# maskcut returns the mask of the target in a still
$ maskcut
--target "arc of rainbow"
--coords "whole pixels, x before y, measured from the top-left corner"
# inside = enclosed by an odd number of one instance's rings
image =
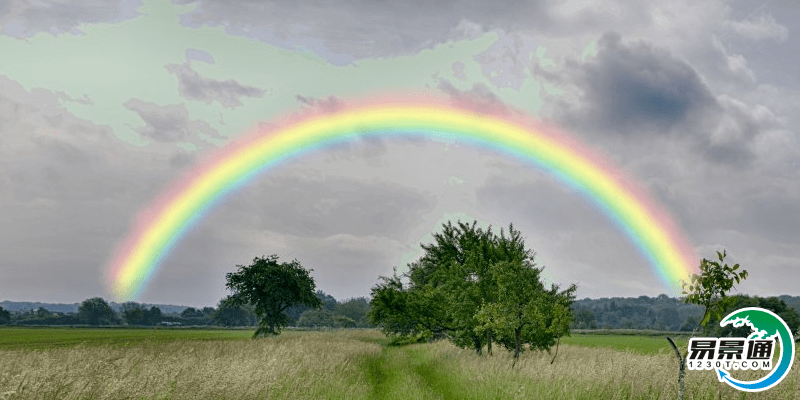
[[[117,246],[108,266],[113,291],[120,300],[137,299],[155,272],[172,249],[188,230],[227,195],[239,188],[259,173],[287,160],[321,147],[365,135],[421,135],[432,138],[454,139],[494,149],[528,161],[556,176],[561,181],[574,188],[609,218],[626,234],[648,261],[666,288],[676,294],[679,280],[699,271],[693,262],[696,258],[685,236],[662,207],[631,179],[587,147],[565,134],[523,118],[476,113],[448,103],[427,99],[423,101],[393,103],[385,102],[363,106],[344,106],[336,112],[319,113],[294,121],[269,132],[256,131],[246,139],[226,146],[207,162],[196,167],[144,210],[130,232]]]

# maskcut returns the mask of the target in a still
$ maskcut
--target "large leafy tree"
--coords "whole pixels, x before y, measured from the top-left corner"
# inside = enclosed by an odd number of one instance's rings
[[[478,332],[492,330],[502,345],[513,352],[515,363],[526,346],[533,350],[549,350],[559,338],[569,333],[572,316],[571,306],[574,301],[577,288],[574,284],[565,290],[560,291],[558,285],[553,284],[548,290],[539,277],[543,269],[536,266],[533,252],[526,248],[521,234],[510,226],[508,237],[502,232],[495,248],[498,259],[503,260],[494,264],[490,271],[490,278],[493,282],[497,293],[495,301],[483,303],[476,316],[481,325],[475,328]]]
[[[368,315],[372,323],[382,327],[385,332],[407,336],[414,335],[424,338],[447,336],[459,347],[473,347],[478,353],[486,343],[486,336],[482,336],[474,330],[478,323],[474,316],[483,301],[493,296],[486,275],[492,261],[492,234],[490,229],[484,230],[477,227],[477,221],[470,224],[459,222],[455,225],[449,222],[443,225],[442,231],[433,234],[434,243],[421,245],[424,252],[420,259],[407,265],[410,269],[402,276],[382,277],[382,282],[372,289],[371,309]],[[407,278],[408,284],[403,283]]]
[[[491,227],[483,229],[477,227],[477,221],[470,224],[460,222],[444,224],[441,232],[433,234],[434,242],[423,246],[424,254],[418,261],[409,264],[409,271],[401,276],[383,277],[381,283],[373,287],[369,315],[370,321],[392,335],[426,337],[445,336],[461,347],[471,347],[479,354],[485,346],[491,354],[492,342],[497,342],[519,354],[525,345],[537,349],[549,349],[561,335],[568,333],[575,287],[560,292],[557,285],[547,291],[539,278],[541,269],[534,266],[532,250],[526,249],[521,233],[510,226],[508,236],[501,230],[499,237],[492,232]]]
[[[79,319],[90,325],[109,325],[119,323],[119,318],[116,313],[106,301],[99,297],[84,300],[79,307],[78,313]]]
[[[258,325],[253,337],[257,337],[261,335],[276,335],[280,333],[281,328],[287,326],[292,320],[285,312],[290,307],[294,305],[305,305],[311,307],[320,307],[322,303],[315,293],[315,282],[306,269],[296,260],[289,262],[278,262],[278,255],[272,255],[265,257],[256,257],[250,266],[237,265],[237,272],[226,274],[226,287],[234,292],[229,299],[235,304],[251,304],[259,320]]]

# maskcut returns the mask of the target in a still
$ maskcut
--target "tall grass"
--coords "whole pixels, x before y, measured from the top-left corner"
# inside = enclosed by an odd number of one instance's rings
[[[470,399],[676,399],[678,394],[677,376],[678,371],[676,355],[668,353],[644,354],[637,351],[567,345],[561,347],[554,363],[550,364],[553,355],[542,352],[524,353],[512,370],[509,352],[498,351],[491,357],[475,355],[472,351],[459,349],[444,341],[435,344],[409,346],[408,351],[417,353],[425,365],[436,366],[434,380],[443,381],[442,387],[449,387],[461,392],[461,398]],[[738,391],[718,381],[714,371],[686,371],[686,399],[800,399],[800,371],[794,368],[778,386],[764,392],[748,393]],[[758,379],[765,372],[747,371],[737,371],[733,374],[740,379]],[[800,365],[796,358],[795,366]]]
[[[562,344],[554,363],[550,354],[526,351],[512,369],[510,353],[496,348],[493,356],[479,355],[444,342],[403,346],[387,346],[388,340],[376,331],[334,331],[330,332],[287,332],[278,337],[254,340],[164,340],[106,343],[99,341],[49,347],[0,348],[0,399],[395,399],[400,400],[425,399],[460,400],[499,399],[677,399],[677,362],[673,353],[638,345],[625,350]],[[800,400],[800,360],[796,360],[793,370],[777,387],[761,393],[742,393],[719,382],[712,371],[686,371],[687,399],[763,399]],[[741,379],[755,379],[764,375],[761,371],[735,371],[734,376]],[[620,346],[617,340],[603,344]]]
[[[0,399],[262,399],[266,398],[311,399],[329,398],[334,399],[366,398],[371,388],[357,365],[363,357],[380,354],[381,345],[335,333],[306,332],[299,334],[254,340],[226,341],[170,341],[142,342],[129,346],[81,344],[67,348],[55,348],[44,350],[0,350]]]

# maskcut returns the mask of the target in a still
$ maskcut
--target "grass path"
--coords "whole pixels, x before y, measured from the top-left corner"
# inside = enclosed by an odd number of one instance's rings
[[[476,391],[477,382],[472,382],[459,374],[453,374],[452,367],[444,364],[452,361],[432,353],[423,345],[407,345],[400,347],[388,346],[383,348],[381,354],[365,358],[361,364],[372,387],[370,400],[398,399],[476,400],[488,398],[485,385]]]

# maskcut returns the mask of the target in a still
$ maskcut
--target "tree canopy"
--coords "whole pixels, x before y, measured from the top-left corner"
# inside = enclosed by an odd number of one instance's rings
[[[226,274],[226,287],[234,292],[229,298],[230,303],[242,305],[250,304],[259,321],[254,337],[261,335],[276,335],[280,333],[281,328],[287,326],[292,320],[285,312],[290,307],[294,305],[305,305],[311,307],[320,307],[322,303],[315,293],[315,282],[306,269],[296,260],[289,262],[278,262],[279,257],[275,255],[264,257],[256,257],[250,266],[237,265],[237,272]]]
[[[90,325],[110,325],[120,323],[119,318],[116,313],[106,301],[99,297],[95,297],[83,301],[78,310],[78,317],[84,322]]]
[[[480,354],[485,346],[491,354],[492,343],[498,343],[513,351],[515,358],[525,349],[549,349],[561,335],[568,334],[572,315],[571,305],[574,300],[575,284],[562,291],[557,284],[547,288],[541,280],[542,267],[536,266],[533,251],[526,248],[522,235],[510,224],[507,235],[501,228],[499,236],[491,231],[491,227],[484,229],[477,227],[477,220],[471,224],[460,222],[444,224],[441,232],[433,234],[434,243],[422,245],[423,254],[420,259],[408,265],[409,270],[401,276],[381,277],[381,282],[372,289],[369,317],[372,323],[382,328],[387,333],[405,337],[431,338],[446,337],[462,348],[470,347]]]

